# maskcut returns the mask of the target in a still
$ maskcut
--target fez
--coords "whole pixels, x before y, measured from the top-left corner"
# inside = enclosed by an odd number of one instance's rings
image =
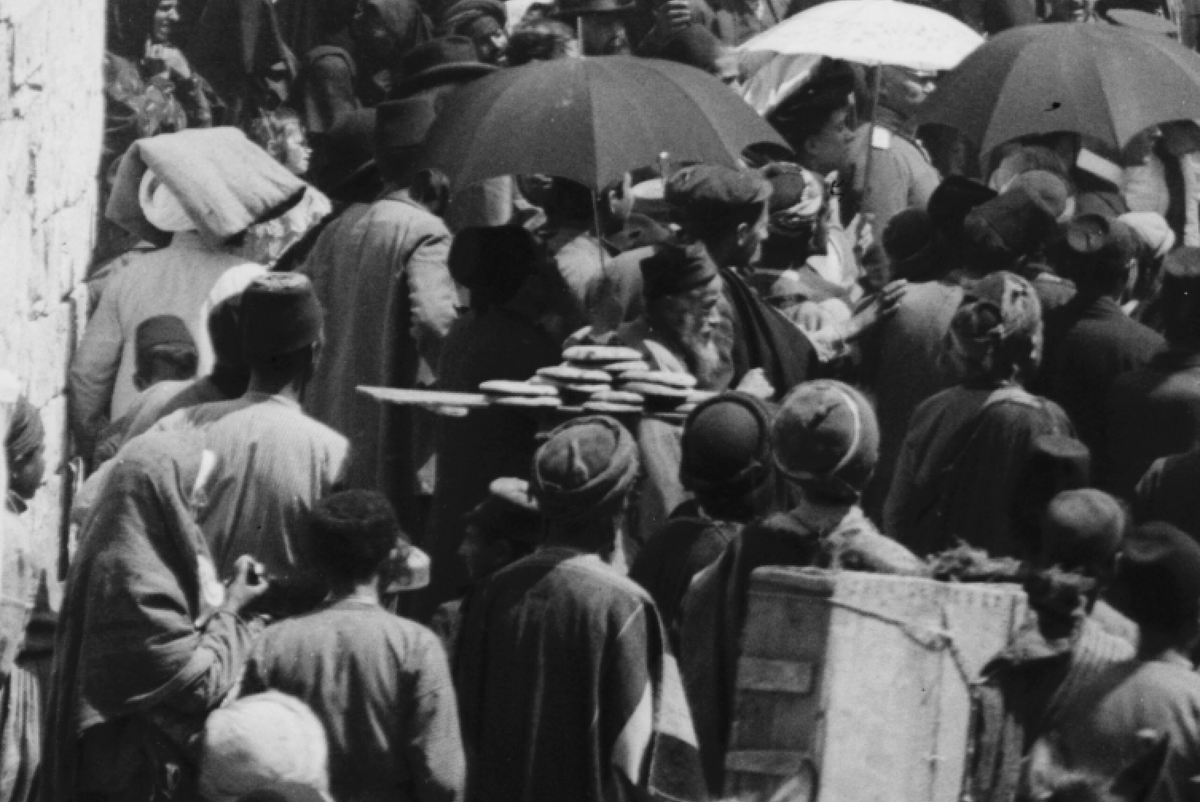
[[[243,293],[240,313],[243,345],[247,357],[254,358],[277,356],[293,352],[318,342],[322,336],[323,313],[308,277],[293,273],[271,273],[256,278]]]

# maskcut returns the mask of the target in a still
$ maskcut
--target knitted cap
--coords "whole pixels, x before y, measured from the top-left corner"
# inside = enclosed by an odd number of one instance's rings
[[[1054,497],[1047,507],[1042,520],[1042,562],[1048,565],[1056,565],[1066,570],[1077,570],[1110,565],[1120,547],[1127,525],[1127,517],[1119,502],[1108,494],[1096,489],[1084,488],[1062,492]]]
[[[772,423],[772,438],[776,466],[791,481],[837,499],[856,500],[877,465],[880,434],[875,412],[867,400],[855,389],[841,382],[830,380],[818,380],[804,383],[796,387],[784,398]]]
[[[770,474],[770,455],[771,451],[769,413],[763,401],[744,393],[727,392],[702,402],[689,415],[683,428],[680,476],[684,486],[702,496],[715,494],[729,497],[747,494],[759,486]]]

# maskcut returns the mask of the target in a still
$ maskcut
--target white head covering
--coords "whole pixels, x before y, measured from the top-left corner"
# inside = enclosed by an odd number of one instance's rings
[[[328,749],[326,731],[311,709],[300,700],[276,691],[241,698],[227,707],[216,710],[208,718],[203,735],[199,784],[202,797],[209,802],[234,802],[254,792],[274,792],[288,802],[328,802]]]
[[[1133,229],[1143,244],[1158,258],[1163,258],[1172,250],[1176,241],[1176,236],[1163,216],[1155,212],[1130,212],[1120,215],[1117,219]]]
[[[196,231],[197,227],[174,193],[163,183],[153,171],[147,168],[142,178],[139,189],[139,202],[144,215],[153,227],[168,232]]]

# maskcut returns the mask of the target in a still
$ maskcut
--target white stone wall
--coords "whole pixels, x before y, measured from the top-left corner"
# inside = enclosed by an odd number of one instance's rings
[[[30,400],[39,407],[47,430],[47,480],[28,515],[37,538],[50,555],[58,553],[67,436],[65,390],[69,360],[84,323],[87,296],[81,283],[88,267],[93,240],[97,198],[96,175],[103,129],[104,0],[0,0],[0,367],[17,374]]]

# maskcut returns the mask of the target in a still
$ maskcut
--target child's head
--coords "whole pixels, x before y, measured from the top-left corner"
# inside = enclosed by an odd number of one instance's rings
[[[385,562],[397,549],[410,547],[391,506],[383,495],[375,491],[351,490],[333,494],[319,501],[312,510],[307,538],[307,555],[315,568],[321,571],[334,586],[368,581],[379,575]]]
[[[45,433],[39,411],[28,400],[25,396],[21,395],[11,411],[5,445],[9,482],[9,492],[24,500],[31,499],[41,484],[45,471],[44,447],[45,443]]]
[[[140,391],[162,381],[191,379],[195,377],[198,365],[198,353],[195,341],[187,327],[179,317],[171,315],[161,315],[149,318],[138,325],[135,334],[135,356],[136,370],[133,383]]]
[[[542,520],[535,500],[530,496],[528,482],[513,478],[500,478],[491,483],[488,497],[465,516],[466,534],[458,552],[464,561],[472,582],[481,579],[531,553],[541,540]]]
[[[297,113],[289,109],[281,109],[265,113],[253,121],[251,132],[252,139],[277,161],[295,175],[303,175],[308,172],[312,155],[303,126]]]

